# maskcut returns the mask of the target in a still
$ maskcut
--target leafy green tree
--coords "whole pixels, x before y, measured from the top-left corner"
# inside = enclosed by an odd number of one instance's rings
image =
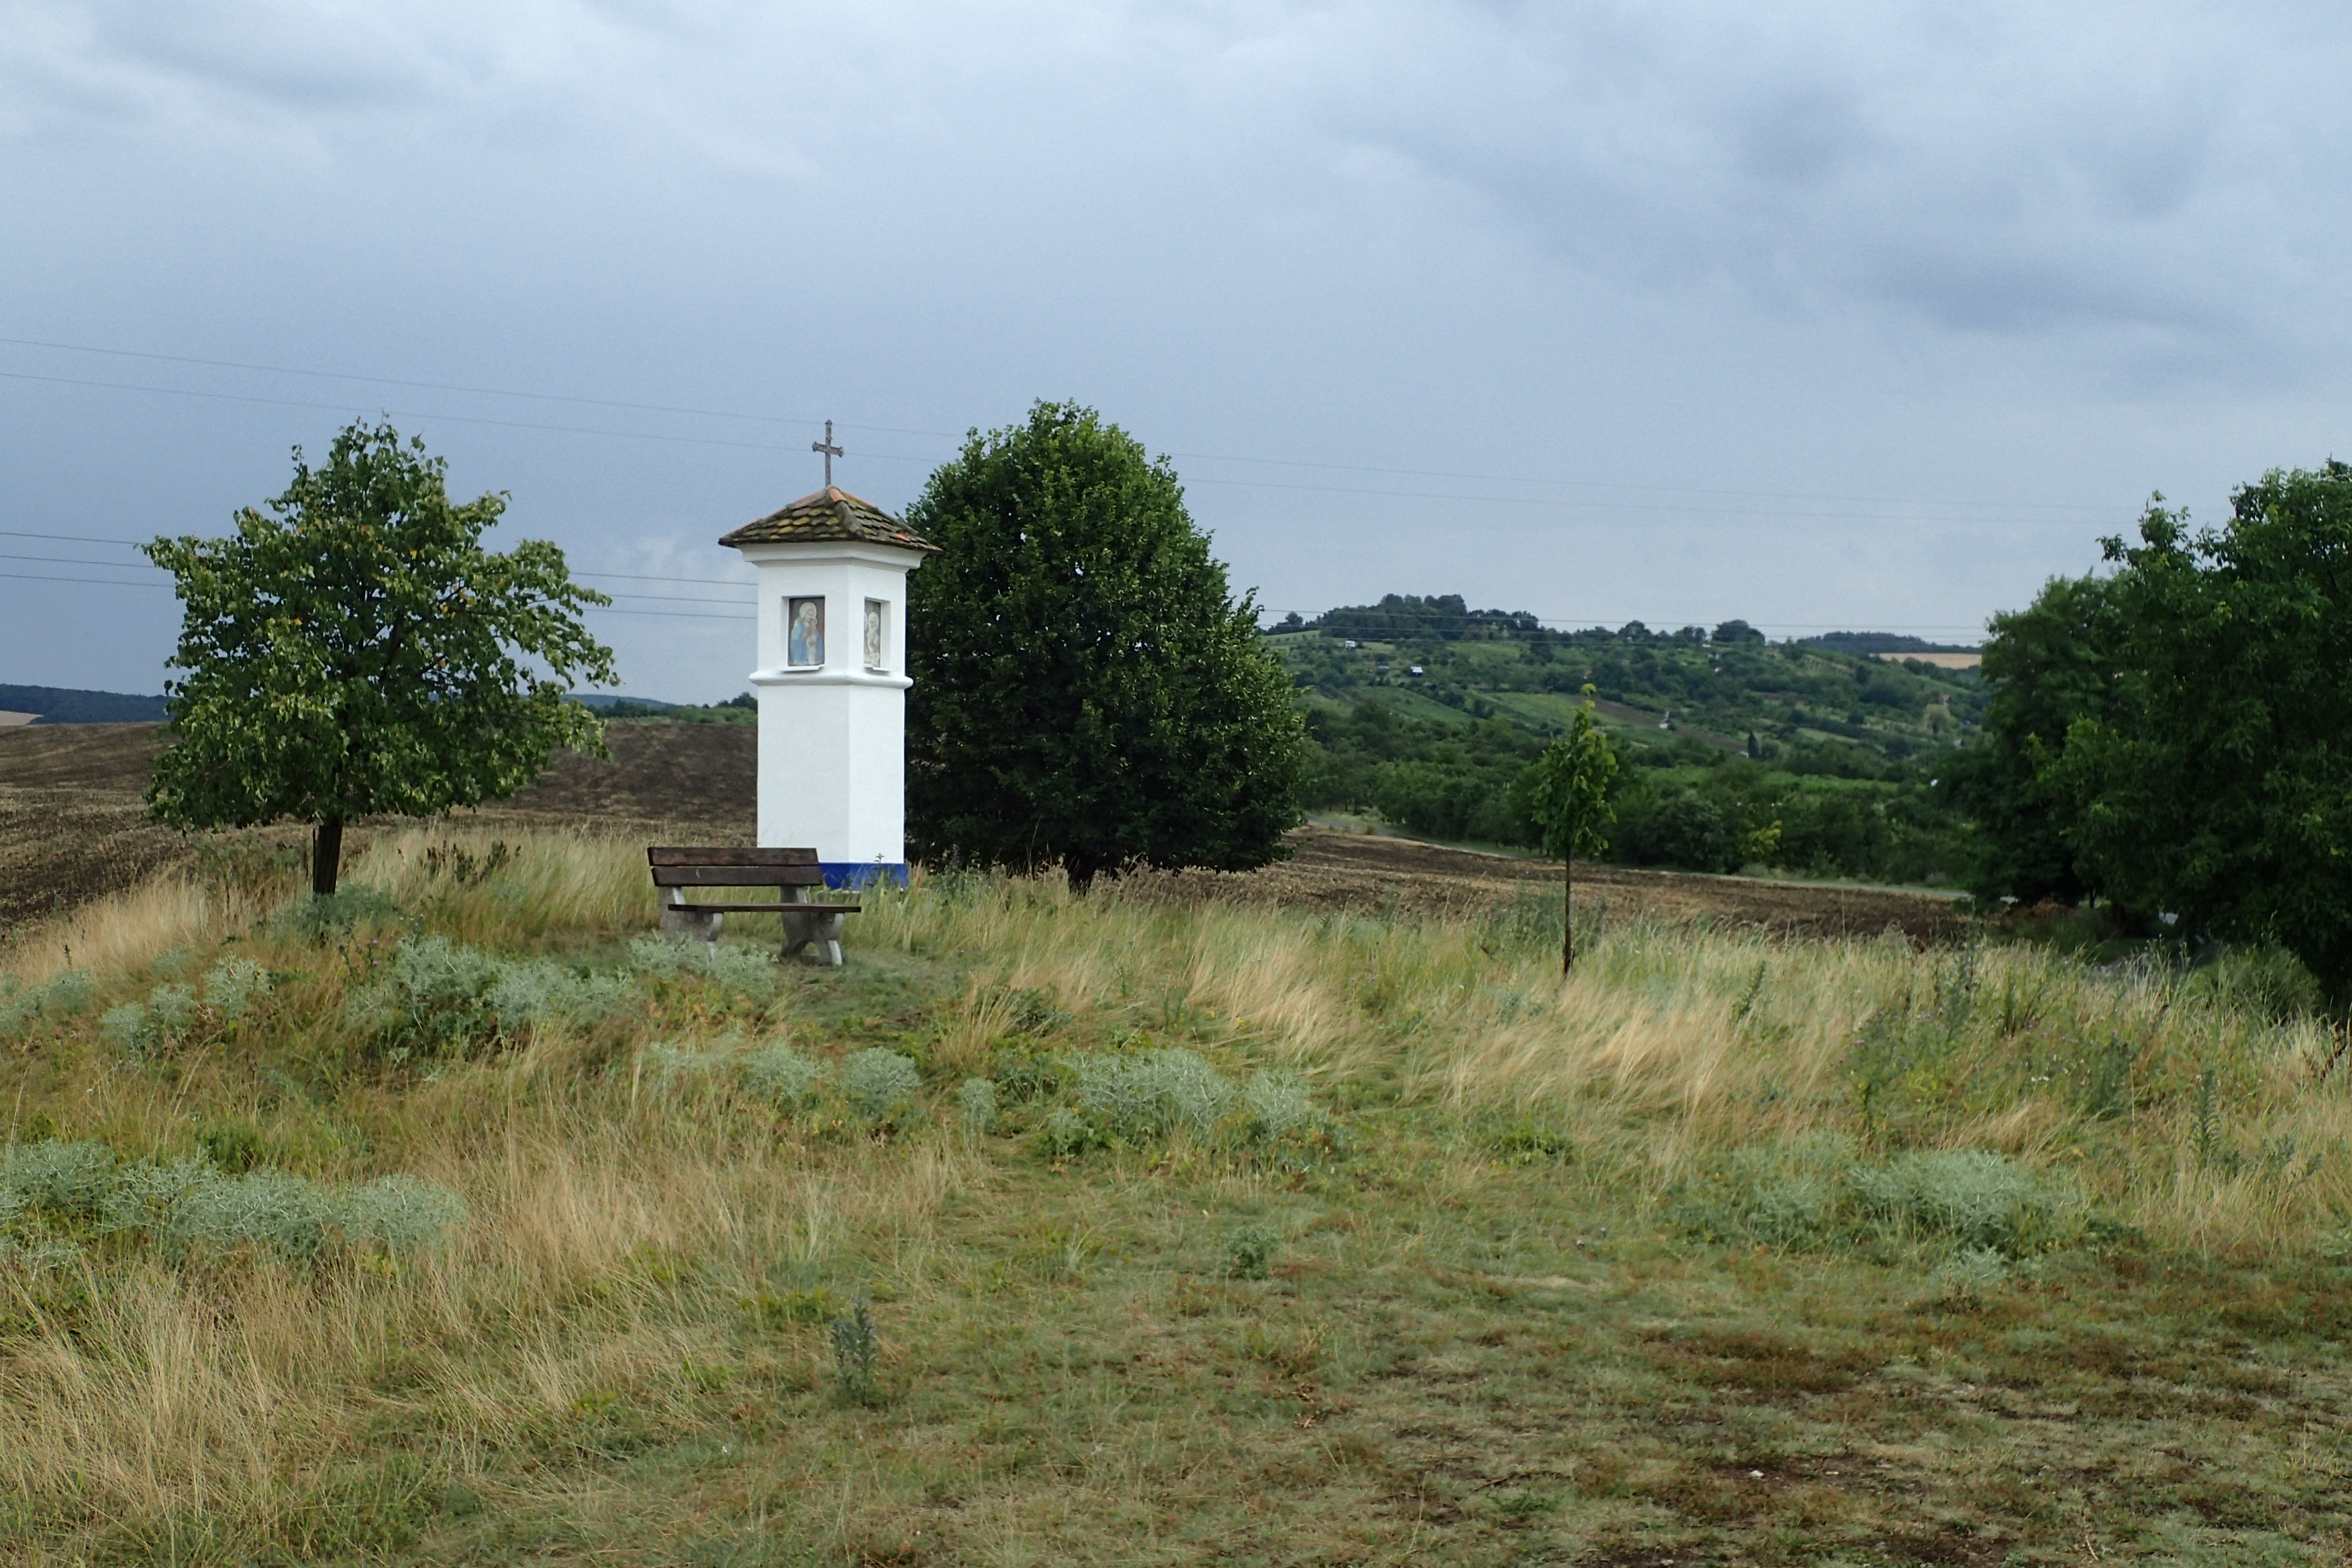
[[[539,775],[557,746],[603,752],[601,723],[565,694],[575,682],[614,683],[613,655],[587,634],[576,613],[608,598],[571,583],[562,552],[550,542],[524,541],[507,555],[485,551],[479,538],[502,514],[503,494],[455,505],[446,493],[444,462],[386,426],[354,424],[337,434],[327,464],[314,470],[296,449],[293,484],[263,512],[246,508],[226,538],[165,537],[142,547],[153,563],[173,573],[184,613],[166,705],[175,743],[158,759],[146,796],[152,817],[183,827],[216,828],[297,819],[313,826],[312,885],[320,896],[335,890],[344,824],[369,814],[430,815],[509,795]]]
[[[2041,775],[2063,804],[2070,843],[2098,885],[2128,910],[2174,913],[2183,934],[2275,941],[2301,958],[2336,1008],[2352,1005],[2352,467],[2332,461],[2320,470],[2273,471],[2237,491],[2226,527],[2189,533],[2185,515],[2153,504],[2141,521],[2138,544],[2105,541],[2115,572],[2101,586],[2110,614],[2098,624],[2110,691],[2071,719],[2063,751],[2045,761]]]
[[[1556,736],[1514,785],[1521,809],[1540,827],[1544,852],[1563,861],[1563,975],[1570,972],[1574,956],[1572,900],[1574,858],[1598,856],[1609,847],[1605,830],[1615,821],[1607,794],[1620,764],[1612,745],[1592,722],[1591,687],[1586,687],[1587,701],[1577,710],[1565,735]]]
[[[1937,787],[1970,824],[1969,887],[1980,901],[2012,896],[2027,905],[2047,900],[2080,904],[2093,893],[2071,832],[2067,808],[2050,773],[2076,720],[2105,714],[2115,702],[2119,627],[2109,580],[2084,577],[2052,579],[2027,608],[1993,616],[1981,668],[1990,693],[1979,738],[1937,762]]]
[[[1723,874],[1737,870],[1741,859],[1740,832],[1721,802],[1688,785],[1670,784],[1627,790],[1622,806],[1617,848],[1621,858],[1641,866],[1661,865],[1706,873]]]
[[[1243,869],[1279,858],[1297,814],[1307,759],[1289,679],[1258,638],[1254,595],[1231,597],[1224,570],[1188,516],[1173,468],[1090,408],[1039,402],[1025,424],[969,437],[960,455],[933,474],[907,519],[941,548],[909,584],[908,835],[916,853],[1025,868],[1059,863],[1077,886],[1128,863]]]

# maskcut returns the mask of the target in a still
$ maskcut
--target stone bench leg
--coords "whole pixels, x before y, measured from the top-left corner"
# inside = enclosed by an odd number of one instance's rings
[[[805,947],[812,948],[811,962],[823,966],[842,966],[844,960],[839,940],[845,917],[840,914],[794,912],[788,905],[782,918],[784,929],[782,958],[791,958]]]
[[[661,931],[672,943],[682,943],[688,940],[698,940],[715,949],[724,921],[724,913],[698,911],[674,898],[661,911],[659,923]]]

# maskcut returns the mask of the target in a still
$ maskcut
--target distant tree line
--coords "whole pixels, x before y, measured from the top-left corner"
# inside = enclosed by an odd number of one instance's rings
[[[1666,738],[1623,751],[1627,765],[1611,781],[1609,802],[1617,817],[1602,858],[1619,864],[1723,873],[1759,864],[1811,875],[1905,882],[1951,880],[1964,870],[1968,846],[1961,825],[1930,781],[1902,763],[1886,763],[1872,777],[1849,758],[1843,777],[1813,752],[1772,766],[1696,742]],[[1539,827],[1524,803],[1522,781],[1547,742],[1541,732],[1495,717],[1465,726],[1402,717],[1382,702],[1367,701],[1339,710],[1319,708],[1307,715],[1313,758],[1302,792],[1309,810],[1370,810],[1405,830],[1442,840],[1535,847]]]
[[[37,714],[36,724],[151,722],[165,718],[165,700],[160,695],[151,696],[31,686],[0,685],[0,711]]]
[[[1529,611],[1469,608],[1463,595],[1388,595],[1372,605],[1335,607],[1311,618],[1292,611],[1266,629],[1275,635],[1316,631],[1337,638],[1391,643],[1501,639],[1561,643],[1670,643],[1689,646],[1726,646],[1769,641],[1763,631],[1737,617],[1714,626],[1686,626],[1673,631],[1654,630],[1637,619],[1612,630],[1601,626],[1575,632],[1548,626]],[[1970,652],[1972,647],[1933,643],[1916,636],[1880,632],[1832,632],[1797,640],[1800,644],[1843,653],[1871,655]]]
[[[1832,632],[1797,640],[1805,646],[1849,653],[1869,655],[1895,655],[1934,653],[1961,653],[1979,651],[1974,647],[1959,645],[1934,643],[1915,636],[1878,632]]]

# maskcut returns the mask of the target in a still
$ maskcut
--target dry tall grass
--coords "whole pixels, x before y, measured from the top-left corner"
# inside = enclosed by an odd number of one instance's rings
[[[0,1493],[118,1521],[228,1521],[239,1538],[284,1540],[365,1426],[429,1415],[439,1436],[435,1471],[471,1474],[485,1454],[530,1448],[624,1393],[651,1423],[694,1390],[682,1380],[779,1258],[816,1266],[850,1243],[885,1260],[924,1249],[943,1205],[976,1180],[971,1155],[948,1139],[830,1152],[780,1142],[756,1107],[708,1101],[690,1111],[631,1093],[617,1075],[583,1086],[552,1052],[420,1095],[395,1147],[410,1171],[443,1181],[465,1194],[471,1217],[453,1245],[410,1266],[304,1272],[258,1260],[194,1274],[135,1258],[94,1263],[67,1317],[22,1280],[12,1280],[10,1307],[44,1331],[0,1355]],[[908,1294],[935,1288],[919,1268],[902,1270]]]
[[[964,1054],[1001,1027],[1010,996],[1034,989],[1074,1010],[1120,1010],[1144,1027],[1179,1007],[1213,1016],[1230,1049],[1277,1060],[1325,1084],[1392,1085],[1403,1097],[1482,1116],[1544,1117],[1598,1157],[1613,1178],[1663,1192],[1711,1155],[1746,1143],[1832,1130],[1900,1146],[1995,1148],[2064,1170],[2118,1215],[2166,1238],[2233,1257],[2307,1244],[2352,1205],[2352,1108],[2340,1076],[2321,1074],[2336,1037],[2306,1015],[2273,1020],[2231,1000],[2213,977],[2134,967],[2102,973],[2038,947],[1993,945],[1922,952],[1903,942],[1793,942],[1690,927],[1629,925],[1606,931],[1564,984],[1556,971],[1556,936],[1529,931],[1526,910],[1467,921],[1307,916],[1219,903],[1173,905],[1109,890],[1082,900],[1052,878],[967,883],[869,904],[861,932],[866,943],[971,954],[972,973],[961,1015]],[[1874,1026],[1890,1037],[1874,1105],[1856,1095]],[[2196,1158],[2200,1075],[2215,1073],[2213,1149]],[[2293,1172],[2264,1171],[2262,1155],[2293,1146]],[[2332,1150],[2305,1180],[2293,1174]]]
[[[47,1031],[8,1068],[11,1135],[100,1136],[127,1152],[187,1152],[207,1118],[251,1116],[286,1163],[331,1176],[403,1170],[453,1187],[470,1216],[449,1247],[410,1264],[304,1271],[252,1259],[197,1272],[99,1247],[74,1281],[6,1271],[0,1319],[30,1327],[0,1343],[0,1493],[43,1510],[152,1532],[178,1521],[288,1541],[371,1423],[432,1433],[429,1466],[456,1476],[593,1417],[621,1390],[642,1422],[695,1396],[695,1362],[772,1268],[855,1248],[906,1294],[946,1288],[926,1265],[946,1205],[986,1189],[986,1168],[944,1114],[888,1145],[829,1139],[737,1094],[662,1094],[635,1065],[653,1032],[690,1043],[738,1021],[689,1010],[593,1032],[542,1027],[513,1051],[414,1078],[347,1073],[310,1096],[261,1092],[259,1061],[349,1062],[341,1008],[386,932],[314,941],[265,917],[292,889],[167,882],[96,904],[19,943],[0,973],[30,985],[72,966],[92,973],[107,1004],[238,951],[280,973],[269,1051],[213,1050],[158,1073],[130,1069],[85,1018]],[[2331,1037],[2308,1020],[2273,1021],[2227,1000],[2212,982],[2153,972],[2096,973],[2037,949],[1919,952],[1900,942],[1782,942],[1721,931],[1628,925],[1603,932],[1565,984],[1530,910],[1451,921],[1303,915],[1104,889],[1082,899],[1058,879],[919,878],[908,892],[873,892],[847,938],[853,961],[924,961],[961,973],[929,1026],[934,1069],[980,1073],[1031,994],[1087,1022],[1098,1041],[1129,1031],[1192,1040],[1235,1063],[1286,1067],[1338,1099],[1395,1100],[1461,1124],[1538,1121],[1580,1151],[1583,1178],[1654,1198],[1727,1149],[1830,1130],[1879,1144],[1999,1148],[2069,1176],[2109,1211],[2174,1244],[2241,1258],[2309,1246],[2352,1205],[2352,1115],[2338,1077],[2318,1079]],[[438,933],[501,950],[603,952],[655,923],[641,845],[579,834],[503,835],[422,830],[375,837],[350,871]]]

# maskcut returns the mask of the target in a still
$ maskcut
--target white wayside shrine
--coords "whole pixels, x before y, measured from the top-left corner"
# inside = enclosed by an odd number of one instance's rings
[[[726,534],[719,542],[738,550],[758,568],[758,668],[749,677],[758,695],[758,845],[762,847],[814,847],[828,887],[851,889],[882,878],[904,883],[905,693],[912,684],[905,672],[907,574],[938,547],[880,509],[831,485],[825,488]]]

